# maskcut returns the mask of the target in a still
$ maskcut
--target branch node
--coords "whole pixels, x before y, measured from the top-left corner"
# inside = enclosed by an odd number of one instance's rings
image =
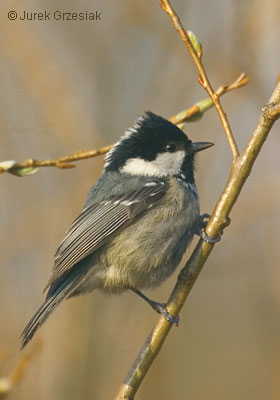
[[[56,165],[57,168],[66,169],[76,168],[75,167],[75,165],[64,162],[57,162]]]
[[[262,111],[264,118],[267,118],[274,121],[278,119],[280,115],[280,105],[274,102],[266,104],[262,107]]]
[[[214,91],[213,96],[215,101],[218,101],[219,99],[219,94],[215,92]]]

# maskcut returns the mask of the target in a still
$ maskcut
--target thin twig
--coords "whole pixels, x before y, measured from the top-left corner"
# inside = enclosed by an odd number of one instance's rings
[[[102,155],[106,153],[113,147],[109,145],[97,150],[79,151],[71,155],[64,156],[60,158],[56,159],[41,160],[29,159],[25,161],[21,162],[16,162],[10,161],[0,163],[0,165],[7,164],[7,168],[3,167],[5,166],[0,167],[0,173],[9,172],[21,176],[27,175],[33,173],[32,171],[33,169],[36,173],[38,168],[43,167],[55,167],[59,168],[64,169],[74,168],[76,166],[68,163],[73,162],[85,159],[96,157]],[[27,172],[23,171],[22,174],[18,171],[27,169]]]
[[[43,342],[40,340],[38,340],[30,351],[19,359],[15,367],[9,375],[5,377],[0,378],[0,398],[7,396],[23,377],[26,370],[32,360],[37,353],[41,350]]]
[[[0,173],[8,172],[17,176],[24,176],[36,173],[42,167],[54,167],[64,169],[69,169],[76,166],[69,163],[91,158],[106,154],[112,147],[112,144],[96,150],[79,151],[71,155],[64,156],[56,159],[36,160],[31,158],[23,162],[7,161],[0,163]],[[209,98],[207,98],[190,107],[190,108],[170,117],[170,121],[182,128],[184,123],[201,118],[206,111],[213,106],[213,101]],[[219,87],[216,92],[220,96],[232,90],[237,89],[247,84],[248,78],[243,72],[232,84],[228,85],[225,84]]]
[[[215,107],[217,111],[225,131],[232,152],[233,160],[237,159],[239,155],[239,151],[233,135],[226,115],[221,105],[219,98],[219,94],[213,90],[201,60],[202,54],[195,49],[189,37],[181,23],[180,19],[171,5],[169,0],[159,0],[160,5],[163,10],[169,15],[175,28],[178,32],[191,55],[194,61],[198,71],[198,80],[202,87],[204,87],[213,101]]]
[[[280,116],[280,82],[278,82],[272,96],[267,105],[263,107],[262,114],[254,131],[246,147],[241,155],[235,163],[227,183],[220,198],[217,203],[211,218],[206,229],[206,233],[211,236],[216,236],[226,224],[227,218],[232,208],[235,203],[244,184],[249,175],[260,150],[270,131],[276,119]],[[133,400],[136,393],[151,365],[161,348],[172,326],[164,317],[160,316],[157,322],[128,373],[128,374],[120,388],[115,400]],[[214,244],[204,242],[200,239],[190,258],[180,273],[176,284],[170,296],[166,307],[168,311],[172,316],[177,317],[186,300],[188,295],[213,248]],[[277,115],[272,118],[270,111],[275,109],[279,110]]]
[[[198,103],[194,105],[187,110],[181,112],[169,118],[171,122],[177,125],[190,121],[194,117],[198,116],[205,111],[203,107],[204,105],[208,109],[214,105],[213,101],[209,98],[208,98],[198,102]],[[220,86],[216,91],[219,97],[228,92],[232,90],[240,88],[248,83],[249,79],[244,72],[238,76],[238,77],[233,83],[229,85],[225,84]]]

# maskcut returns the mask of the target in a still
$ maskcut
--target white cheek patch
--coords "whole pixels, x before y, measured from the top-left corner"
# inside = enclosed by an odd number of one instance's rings
[[[128,160],[125,164],[120,170],[120,172],[129,174],[134,175],[162,176],[170,174],[179,174],[181,167],[183,161],[185,156],[185,150],[181,150],[173,153],[159,153],[155,160],[151,161],[144,160],[139,158],[132,158]]]

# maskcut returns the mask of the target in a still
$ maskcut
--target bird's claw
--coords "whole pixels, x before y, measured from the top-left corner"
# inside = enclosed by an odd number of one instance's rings
[[[174,317],[167,311],[165,307],[167,305],[164,303],[157,303],[155,310],[160,314],[164,316],[164,317],[167,321],[172,323],[178,326],[179,322],[179,317]]]
[[[199,236],[200,236],[202,240],[208,243],[216,243],[220,241],[223,233],[223,231],[215,238],[206,234],[205,232],[205,228],[209,220],[210,216],[209,214],[204,214],[199,217],[199,220],[197,224],[197,229],[195,233]],[[224,224],[224,227],[226,227],[230,224],[231,220],[228,216]]]
[[[215,238],[206,234],[204,229],[201,229],[200,232],[197,233],[200,238],[207,243],[218,243],[221,239],[221,234],[220,234]]]

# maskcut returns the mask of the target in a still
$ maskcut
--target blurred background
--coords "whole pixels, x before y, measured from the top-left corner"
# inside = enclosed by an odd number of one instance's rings
[[[82,150],[97,148],[112,143],[147,109],[168,118],[207,96],[197,82],[197,74],[191,59],[169,19],[161,10],[157,1],[129,0],[111,1],[91,0],[0,0],[0,161],[54,158]],[[21,355],[29,352],[39,336],[45,343],[32,362],[21,381],[9,396],[11,400],[26,400],[32,398],[40,400],[112,399],[158,316],[145,303],[131,293],[111,298],[97,293],[63,302],[23,353],[19,353],[19,334],[43,300],[42,291],[50,275],[54,253],[65,232],[82,208],[87,192],[102,170],[104,157],[78,162],[76,169],[66,170],[46,168],[36,175],[22,178],[1,174],[0,219],[1,262],[0,267],[0,355],[7,359],[0,366],[0,376],[8,375]],[[190,400],[219,399],[280,399],[280,292],[279,235],[280,170],[279,166],[280,122],[274,126],[232,213],[232,223],[211,255],[180,315],[180,326],[173,329],[140,389],[136,399],[186,399]],[[240,149],[245,145],[257,122],[261,108],[271,95],[280,69],[279,28],[280,4],[279,0],[238,2],[233,0],[197,1],[174,0],[173,4],[186,28],[194,31],[203,45],[204,53],[203,60],[213,86],[231,82],[244,70],[251,79],[247,86],[224,96],[222,100]],[[214,142],[216,147],[198,156],[196,178],[200,194],[202,212],[211,212],[229,174],[231,155],[217,113],[212,109],[198,122],[187,125],[185,130],[193,140]],[[24,12],[101,12],[101,21],[39,21],[9,20],[7,15],[10,10],[16,11],[19,17]],[[161,288],[147,294],[156,300],[165,302],[176,280],[175,274]]]

